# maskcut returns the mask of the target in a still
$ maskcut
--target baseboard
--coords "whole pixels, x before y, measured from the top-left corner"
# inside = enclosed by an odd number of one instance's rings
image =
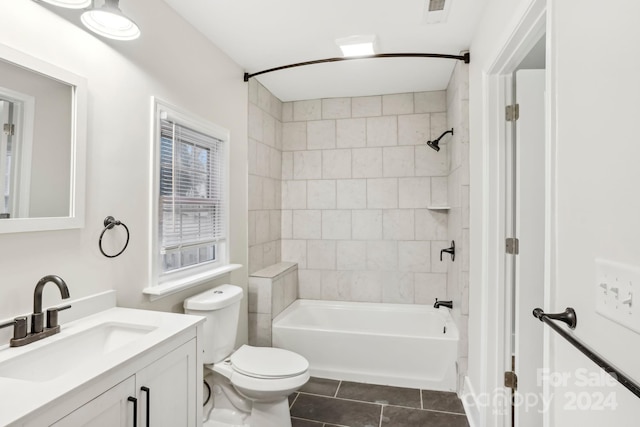
[[[465,410],[470,427],[481,427],[482,425],[481,421],[480,406],[476,395],[470,379],[466,375],[464,382],[464,387],[460,396]]]

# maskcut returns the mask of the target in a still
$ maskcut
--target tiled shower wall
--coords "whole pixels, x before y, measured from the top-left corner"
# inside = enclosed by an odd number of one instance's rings
[[[439,260],[440,250],[450,246],[446,212],[428,208],[447,204],[449,166],[446,144],[439,153],[424,145],[427,140],[439,136],[447,127],[447,95],[444,91],[349,98],[318,99],[284,103],[282,109],[282,260],[299,263],[299,298],[400,303],[432,303],[436,297],[445,298],[447,293],[447,269],[449,262]]]
[[[248,172],[249,197],[248,204],[249,210],[248,214],[249,274],[281,261],[281,180],[282,170],[281,166],[282,152],[282,102],[268,91],[255,79],[250,79],[249,86]]]
[[[468,71],[468,65],[458,61],[447,89],[447,120],[449,128],[454,127],[454,134],[448,143],[450,163],[450,171],[448,177],[448,185],[449,203],[451,208],[449,212],[448,237],[456,242],[456,261],[448,264],[447,296],[455,303],[452,312],[455,321],[460,331],[460,338],[458,354],[458,368],[459,390],[462,390],[462,382],[467,371],[468,357],[468,323],[469,305],[468,296],[469,274],[469,156]]]

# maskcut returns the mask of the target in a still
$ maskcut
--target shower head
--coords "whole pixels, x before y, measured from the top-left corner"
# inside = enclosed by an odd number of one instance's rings
[[[454,132],[453,128],[450,130],[446,131],[442,134],[436,139],[432,141],[427,141],[427,145],[436,151],[440,151],[439,143],[440,139],[444,137],[445,135],[451,133],[453,136]]]

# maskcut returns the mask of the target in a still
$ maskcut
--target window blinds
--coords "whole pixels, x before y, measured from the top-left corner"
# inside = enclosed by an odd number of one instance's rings
[[[159,203],[160,239],[162,262],[164,272],[216,259],[216,244],[226,238],[224,184],[225,148],[224,141],[192,129],[170,120],[162,119],[160,123],[160,194]]]

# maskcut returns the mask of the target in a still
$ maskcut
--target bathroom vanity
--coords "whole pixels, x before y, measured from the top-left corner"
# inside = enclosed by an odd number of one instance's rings
[[[114,427],[119,426],[201,426],[202,389],[201,330],[204,317],[113,307],[62,325],[61,333],[23,347],[11,348],[5,345],[0,348],[0,426],[56,427],[85,425]]]

